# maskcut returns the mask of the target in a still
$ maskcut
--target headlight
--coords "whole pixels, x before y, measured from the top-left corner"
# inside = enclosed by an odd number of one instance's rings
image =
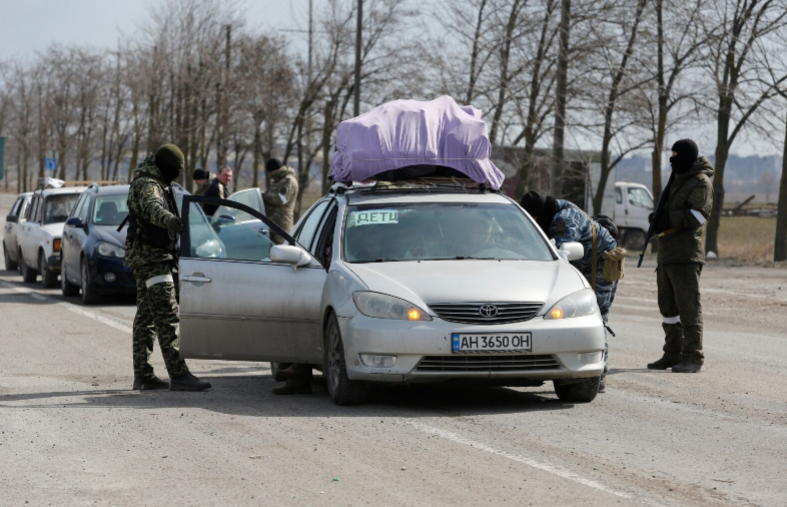
[[[110,243],[104,242],[97,242],[96,247],[97,254],[107,257],[123,258],[125,254],[125,249],[116,245]]]
[[[547,320],[556,320],[568,318],[588,316],[596,313],[598,308],[595,294],[592,289],[587,289],[572,294],[564,298],[554,305],[547,313],[544,318]]]
[[[353,293],[353,299],[359,312],[368,317],[384,319],[419,321],[432,321],[432,318],[422,310],[408,301],[398,298],[380,293],[365,291],[358,291]]]

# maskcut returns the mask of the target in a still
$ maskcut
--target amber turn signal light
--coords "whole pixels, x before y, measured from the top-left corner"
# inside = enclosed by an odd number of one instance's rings
[[[415,309],[411,309],[408,313],[408,319],[412,321],[416,321],[420,320],[421,316],[421,314],[419,310]]]
[[[55,239],[53,242],[53,250],[57,252],[58,251],[60,251],[61,247],[61,239]]]
[[[557,320],[562,318],[564,314],[563,310],[560,308],[553,308],[551,312],[552,317]]]

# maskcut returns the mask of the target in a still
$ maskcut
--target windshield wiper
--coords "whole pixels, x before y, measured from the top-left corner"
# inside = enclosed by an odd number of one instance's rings
[[[465,256],[460,256],[462,255],[454,257],[457,260],[498,260],[494,257],[485,257]]]
[[[387,258],[378,258],[373,261],[375,262],[397,262],[401,261],[399,259]]]

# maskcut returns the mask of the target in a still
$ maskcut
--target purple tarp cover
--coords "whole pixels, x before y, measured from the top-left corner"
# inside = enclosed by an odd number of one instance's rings
[[[494,189],[500,189],[505,175],[491,162],[491,144],[488,137],[486,123],[481,117],[481,111],[471,106],[460,106],[449,96],[442,96],[431,101],[397,100],[383,104],[357,117],[343,121],[338,125],[336,149],[332,165],[332,173],[335,181],[346,183],[367,180],[382,172],[417,165],[438,165],[455,169],[477,182],[486,184]]]

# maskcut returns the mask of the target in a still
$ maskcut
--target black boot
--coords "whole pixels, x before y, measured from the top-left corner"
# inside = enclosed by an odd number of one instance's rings
[[[287,368],[282,370],[278,370],[274,376],[274,380],[278,382],[284,382],[291,380],[311,381],[312,375],[312,369],[311,365],[293,364]]]
[[[312,393],[311,383],[307,381],[290,379],[282,386],[272,389],[272,393],[278,395],[310,394]]]
[[[686,360],[672,367],[672,373],[697,373],[701,372],[702,365],[689,360]]]
[[[651,370],[666,370],[680,363],[680,360],[670,360],[663,357],[658,360],[647,365],[647,368]]]
[[[169,382],[165,381],[153,375],[143,377],[135,376],[133,385],[132,390],[152,390],[165,389],[169,388]]]
[[[202,391],[211,388],[211,384],[208,382],[201,381],[192,374],[189,373],[178,377],[172,377],[170,383],[170,391]]]

